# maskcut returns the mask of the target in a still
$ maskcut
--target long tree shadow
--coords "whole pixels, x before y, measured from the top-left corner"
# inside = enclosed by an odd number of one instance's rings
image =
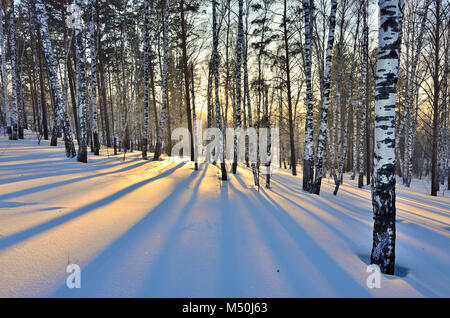
[[[54,227],[62,224],[89,212],[115,201],[129,193],[141,187],[157,180],[168,176],[185,164],[181,163],[174,167],[163,172],[154,177],[139,182],[129,186],[104,198],[77,209],[64,215],[14,234],[4,238],[0,239],[0,251],[31,237],[37,235]]]
[[[141,296],[149,297],[150,292],[158,294],[158,290],[149,290],[148,287],[162,286],[160,281],[167,277],[161,273],[167,266],[172,251],[178,240],[179,228],[188,217],[196,201],[200,184],[208,169],[207,165],[202,163],[199,168],[204,170],[200,176],[195,170],[186,179],[179,182],[171,193],[165,199],[152,209],[140,220],[130,228],[121,236],[107,247],[96,258],[89,262],[83,270],[83,275],[85,283],[84,288],[79,290],[71,290],[64,286],[55,291],[52,296],[59,297],[98,296],[106,292],[101,288],[109,287],[116,284],[107,280],[118,272],[127,277],[127,268],[123,268],[120,264],[132,261],[134,250],[150,239],[157,226],[171,216],[176,220],[170,226],[171,230],[163,236],[165,240],[160,246],[160,255],[153,264],[154,271],[138,277],[131,277],[137,281],[125,281],[126,285],[132,284],[136,285],[132,293]],[[196,177],[199,177],[193,188],[192,193],[187,203],[180,209],[179,200],[186,192],[187,188]],[[119,292],[119,290],[108,290],[105,295],[110,295]],[[121,276],[112,279],[121,280]],[[144,256],[139,252],[140,257]]]
[[[69,167],[68,165],[74,163],[66,159],[62,160],[56,160],[49,163],[43,163],[42,161],[38,161],[35,163],[28,163],[9,165],[0,165],[0,171],[12,172],[16,175],[18,170],[22,173],[30,173],[24,176],[4,178],[0,180],[0,185],[24,181],[34,180],[44,178],[59,176],[63,174],[65,175],[90,172],[106,169],[111,169],[124,164],[117,158],[109,158],[107,159],[102,159],[101,163],[94,162],[87,165],[81,163],[78,165]],[[135,158],[126,162],[130,163],[134,161],[141,161],[141,159]],[[140,164],[151,162],[151,160],[141,162]],[[113,170],[108,173],[115,173]],[[63,167],[64,171],[59,168]],[[110,164],[114,161],[118,162]]]
[[[57,187],[66,185],[82,181],[114,174],[125,172],[139,167],[146,164],[153,162],[154,161],[143,161],[135,164],[124,167],[118,170],[85,176],[79,177],[47,184],[42,185],[29,188],[0,195],[0,200],[6,200],[29,194],[47,190]]]
[[[370,296],[370,293],[359,284],[318,244],[315,241],[299,223],[285,210],[275,201],[269,201],[260,193],[254,190],[256,197],[263,201],[262,208],[255,212],[251,207],[253,203],[246,196],[242,196],[243,200],[247,200],[249,206],[249,210],[253,215],[253,219],[263,231],[264,233],[269,232],[274,221],[278,223],[294,240],[299,249],[305,252],[305,254],[311,256],[311,261],[316,264],[322,275],[322,277],[328,281],[334,290],[339,292],[339,294],[344,295],[351,291],[358,295],[363,295]],[[292,266],[289,261],[290,257],[277,250],[275,245],[272,245],[273,252],[288,266]],[[296,290],[305,292],[299,285]],[[290,271],[295,272],[294,267]],[[270,245],[274,242],[268,242]],[[298,284],[302,284],[299,280]],[[302,208],[306,213],[307,211]]]

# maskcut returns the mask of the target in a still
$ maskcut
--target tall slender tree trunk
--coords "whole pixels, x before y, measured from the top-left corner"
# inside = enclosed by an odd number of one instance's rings
[[[76,58],[77,64],[76,70],[77,72],[77,90],[78,114],[80,133],[80,137],[78,153],[78,161],[85,163],[87,163],[87,105],[86,94],[85,51],[85,47],[83,37],[83,30],[81,18],[74,23],[75,33]],[[83,9],[83,0],[76,0],[74,3]]]
[[[253,127],[253,120],[251,103],[250,94],[248,74],[248,62],[247,47],[248,49],[247,42],[247,37],[244,37],[242,45],[243,55],[244,84],[245,98],[247,104],[247,108],[249,133],[249,152],[254,153],[255,144],[255,139]],[[254,156],[250,156],[251,166],[255,186],[259,187],[259,180],[257,172],[256,163]],[[247,1],[246,12],[246,19],[248,18],[249,12],[248,2]]]
[[[367,88],[368,66],[368,15],[367,10],[368,4],[368,0],[364,0],[362,11],[363,15],[363,26],[362,49],[361,82],[361,120],[360,129],[359,152],[359,169],[358,184],[358,188],[362,188],[364,184],[365,155],[364,148],[364,143],[367,132]],[[370,151],[370,149],[365,149],[365,151]]]
[[[7,133],[10,140],[13,139],[11,120],[9,108],[9,100],[7,88],[7,84],[6,79],[7,79],[6,68],[6,52],[4,43],[3,24],[3,6],[0,6],[0,37],[1,59],[1,68],[3,96],[6,127]]]
[[[322,104],[321,124],[318,138],[316,156],[316,167],[314,184],[311,192],[315,194],[319,195],[321,186],[323,165],[323,155],[325,146],[325,142],[328,126],[328,110],[329,106],[330,84],[330,80],[332,56],[334,41],[334,35],[336,19],[337,0],[332,0],[329,21],[328,41],[327,45],[325,73],[324,80],[324,88]]]
[[[167,99],[168,101],[167,92],[167,84],[168,52],[168,34],[169,12],[169,0],[166,0],[164,8],[163,31],[163,61],[162,84],[162,107],[160,121],[158,128],[157,141],[154,156],[154,160],[158,160],[161,154],[162,140],[163,133],[166,120],[167,110]]]
[[[186,114],[187,118],[188,128],[190,135],[190,149],[191,161],[195,163],[195,170],[198,170],[198,164],[195,159],[194,150],[194,139],[192,125],[192,120],[190,100],[189,91],[190,91],[189,86],[189,79],[187,49],[187,39],[185,22],[184,11],[184,0],[180,0],[181,25],[182,37],[182,54],[183,66],[184,78],[185,90]]]
[[[144,61],[143,65],[144,67],[144,124],[144,128],[142,144],[142,156],[143,160],[147,160],[148,133],[148,117],[149,99],[148,101],[149,83],[148,67],[149,59],[149,16],[150,12],[149,11],[149,0],[144,0],[144,53],[143,57]]]
[[[356,31],[354,41],[352,59],[351,69],[348,81],[347,88],[346,110],[344,116],[344,143],[342,151],[339,162],[338,171],[338,176],[336,182],[336,186],[333,194],[336,195],[338,191],[339,187],[343,180],[344,163],[346,158],[348,139],[348,123],[349,119],[350,105],[352,102],[352,91],[353,77],[355,70],[356,59],[357,43],[359,31],[360,15],[360,9],[358,10]],[[353,107],[353,108],[355,112],[355,107]],[[355,121],[353,121],[353,122],[355,126]]]
[[[237,42],[236,49],[236,67],[235,71],[236,81],[236,109],[235,113],[236,127],[236,131],[234,137],[234,155],[233,159],[232,170],[233,174],[236,174],[237,169],[238,155],[238,142],[240,141],[241,125],[241,70],[242,52],[243,40],[244,36],[243,27],[243,0],[239,0],[238,26]]]
[[[76,154],[73,142],[71,129],[66,110],[62,99],[61,88],[56,69],[56,64],[51,42],[50,40],[47,22],[47,14],[42,0],[35,0],[35,12],[40,31],[42,47],[46,61],[49,74],[58,117],[60,121],[63,131],[63,135],[65,144],[66,156],[70,158],[74,157]],[[43,84],[41,81],[42,87],[43,89]]]
[[[295,176],[297,175],[297,171],[296,166],[297,164],[295,151],[294,128],[294,123],[291,90],[290,70],[289,51],[288,35],[287,24],[287,0],[284,0],[283,23],[284,36],[285,52],[286,78],[287,92],[288,104],[289,126],[289,130],[291,162],[292,175]]]
[[[97,46],[96,48],[97,40],[95,20],[96,12],[95,0],[90,0],[91,19],[90,22],[90,42],[91,64],[91,88],[92,110],[92,139],[93,151],[94,155],[99,155],[100,145],[97,124]]]
[[[312,80],[311,76],[312,62],[312,49],[311,45],[312,39],[312,5],[311,0],[303,0],[303,5],[305,24],[305,43],[304,47],[305,53],[305,64],[306,90],[306,109],[305,132],[304,152],[303,173],[303,190],[310,192],[312,190],[314,173],[313,169],[314,167],[314,149],[313,145],[314,139],[314,120],[312,96]]]
[[[218,44],[218,40],[216,16],[216,0],[212,0],[212,8],[213,30],[213,66],[215,95],[216,113],[216,119],[217,127],[220,133],[219,136],[219,152],[221,164],[221,180],[226,182],[227,178],[227,174],[225,166],[224,146],[222,125],[220,104],[219,93],[219,67]]]
[[[371,256],[371,263],[378,265],[383,273],[393,275],[395,264],[395,240],[396,236],[395,219],[396,214],[395,195],[395,185],[396,181],[395,174],[396,157],[395,150],[396,97],[400,52],[401,43],[403,0],[379,0],[378,60],[377,64],[375,118],[375,153],[374,184],[372,198],[374,218],[373,241]]]
[[[434,89],[433,98],[433,130],[432,145],[431,190],[431,196],[437,196],[437,192],[439,191],[439,185],[438,156],[439,146],[438,148],[439,130],[439,106],[440,84],[439,76],[440,60],[440,36],[441,16],[441,0],[435,0],[435,14],[436,22],[434,31],[434,59],[433,82]]]

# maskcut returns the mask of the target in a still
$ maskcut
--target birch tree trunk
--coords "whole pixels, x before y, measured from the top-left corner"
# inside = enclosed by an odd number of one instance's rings
[[[407,127],[405,137],[405,151],[404,156],[405,164],[405,168],[403,171],[403,175],[404,181],[405,186],[409,187],[411,182],[412,176],[412,169],[410,172],[410,164],[412,166],[412,143],[414,139],[411,135],[415,134],[414,123],[413,105],[416,79],[415,79],[416,71],[421,51],[423,41],[423,37],[426,23],[427,19],[427,13],[429,5],[432,0],[426,0],[424,6],[424,10],[419,32],[417,40],[417,45],[411,68],[411,71],[409,81],[408,80],[409,85],[405,102],[406,115]],[[396,135],[396,142],[398,138]],[[400,136],[401,131],[399,131]]]
[[[70,158],[75,157],[76,153],[72,137],[72,133],[66,110],[64,106],[61,92],[61,88],[56,69],[56,64],[48,29],[47,20],[47,14],[42,0],[34,0],[37,22],[40,30],[42,49],[43,50],[49,74],[58,117],[62,127],[66,153],[66,156]]]
[[[447,102],[448,94],[448,86],[449,64],[449,59],[450,33],[447,33],[447,45],[445,51],[444,73],[443,82],[443,96],[442,101],[441,128],[441,142],[442,146],[441,159],[441,170],[440,175],[441,181],[441,185],[444,185],[445,181],[446,174],[448,173],[448,100]],[[411,168],[412,171],[412,164],[410,164]],[[447,186],[450,187],[450,185]]]
[[[144,118],[142,148],[142,156],[143,160],[147,160],[148,131],[148,119],[149,97],[149,76],[148,72],[149,54],[149,18],[150,20],[149,13],[150,15],[149,8],[149,0],[144,0],[144,53],[143,57],[144,61],[143,65],[144,69]]]
[[[0,6],[0,37],[1,59],[1,65],[3,93],[4,107],[6,127],[7,133],[10,140],[13,139],[11,120],[9,108],[9,99],[7,89],[7,85],[6,78],[7,80],[6,67],[6,52],[4,40],[3,27],[3,6]]]
[[[163,34],[163,61],[162,84],[162,105],[160,121],[158,128],[157,141],[154,156],[154,160],[158,160],[161,154],[162,140],[163,133],[166,120],[167,110],[167,80],[168,58],[168,34],[169,12],[169,0],[166,0],[164,8]]]
[[[12,78],[11,82],[12,90],[11,102],[12,114],[12,139],[16,141],[19,137],[20,125],[20,120],[19,115],[20,107],[18,87],[19,79],[17,60],[16,44],[15,29],[14,5],[14,1],[10,1],[9,26],[9,31],[10,35],[9,42],[10,48],[11,68],[11,72]]]
[[[434,16],[436,20],[434,29],[433,30],[434,62],[433,71],[433,124],[432,151],[431,184],[431,195],[436,197],[439,189],[438,153],[439,149],[438,145],[439,141],[439,109],[440,81],[439,77],[440,61],[440,38],[441,14],[441,0],[435,0],[435,11]]]
[[[267,131],[267,144],[265,160],[267,162],[264,162],[266,169],[265,174],[266,172],[266,188],[269,189],[271,188],[270,183],[270,176],[271,154],[271,136],[270,123],[269,114],[268,103],[269,105],[268,98],[268,87],[266,84],[265,89],[265,98],[264,117],[265,127]]]
[[[236,77],[236,129],[234,137],[234,155],[233,159],[232,170],[233,174],[236,174],[238,157],[238,142],[240,137],[241,123],[241,71],[242,49],[244,37],[243,24],[243,0],[239,0],[238,26],[237,42],[236,49],[236,67],[235,71]]]
[[[403,0],[379,0],[378,56],[376,82],[375,127],[375,152],[374,185],[372,196],[374,218],[373,241],[371,256],[371,264],[377,264],[380,268],[382,273],[393,275],[395,264],[395,240],[396,236],[395,219],[396,214],[395,195],[395,172],[396,158],[395,149],[396,97],[400,50],[401,44]]]
[[[321,124],[318,138],[316,156],[316,167],[314,184],[311,192],[315,194],[319,195],[321,186],[323,165],[323,155],[325,146],[325,142],[328,126],[328,114],[330,91],[330,80],[332,56],[336,18],[337,0],[332,0],[331,5],[331,10],[329,18],[329,23],[328,40],[326,54],[326,61],[324,81],[324,88],[322,105]]]
[[[95,23],[96,11],[95,0],[90,0],[91,19],[90,22],[90,42],[91,64],[91,94],[92,104],[92,137],[93,151],[94,155],[99,155],[100,145],[98,133],[97,122],[97,64],[97,46],[96,48],[97,39]]]
[[[76,69],[77,75],[77,100],[80,137],[78,153],[78,161],[85,163],[87,163],[87,111],[86,88],[86,76],[85,69],[86,65],[85,58],[85,45],[83,37],[83,33],[82,20],[80,15],[79,21],[75,21],[74,25],[75,31],[75,37],[76,57],[77,65]],[[75,3],[80,9],[83,8],[83,0],[76,0]]]
[[[362,188],[364,184],[364,173],[365,161],[364,144],[366,134],[367,106],[367,85],[368,63],[368,15],[367,10],[368,4],[368,0],[364,0],[362,11],[363,15],[363,26],[362,49],[362,54],[361,77],[361,123],[360,128],[359,151],[359,167],[358,184],[358,188]],[[370,149],[365,149],[367,152]]]
[[[212,9],[213,31],[213,66],[215,89],[216,116],[217,127],[220,131],[218,144],[219,150],[219,155],[223,158],[220,158],[221,164],[221,180],[226,182],[227,178],[227,174],[225,166],[224,149],[223,135],[220,104],[219,93],[219,67],[218,44],[218,40],[216,16],[216,0],[212,0]]]
[[[333,194],[336,195],[339,189],[339,187],[342,182],[343,178],[343,174],[344,164],[346,158],[348,139],[348,123],[349,119],[350,105],[352,102],[352,93],[353,75],[355,71],[357,45],[359,31],[360,15],[360,10],[358,10],[356,31],[354,41],[351,69],[348,81],[347,88],[346,110],[344,116],[344,142],[341,156],[340,157],[338,169],[338,176],[336,182],[336,186]],[[355,124],[355,120],[353,123]]]
[[[292,175],[295,176],[297,175],[296,165],[297,163],[295,153],[294,128],[294,123],[292,102],[291,89],[290,69],[289,56],[288,29],[287,31],[287,0],[284,0],[283,23],[284,36],[285,52],[286,79],[288,104],[289,128],[290,147]]]
[[[182,39],[182,54],[183,66],[185,90],[186,113],[189,133],[190,133],[190,153],[191,161],[194,162],[195,170],[198,170],[198,165],[195,159],[194,150],[194,139],[192,125],[191,109],[189,91],[190,93],[189,84],[188,57],[187,54],[187,38],[185,21],[184,12],[184,0],[180,0],[181,21]]]
[[[311,76],[312,62],[312,49],[311,45],[312,39],[312,12],[311,0],[303,0],[303,5],[305,24],[305,43],[304,47],[305,53],[305,64],[306,90],[306,110],[305,133],[304,151],[303,174],[303,190],[310,192],[313,186],[314,169],[314,146],[313,148],[314,136],[313,118],[312,87],[312,80]]]

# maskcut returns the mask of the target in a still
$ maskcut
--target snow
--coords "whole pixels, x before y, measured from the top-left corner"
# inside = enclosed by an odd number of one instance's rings
[[[334,184],[331,179],[323,179],[320,197],[301,191],[301,177],[292,177],[289,171],[281,169],[271,178],[271,191],[261,187],[260,191],[252,185],[252,170],[239,165],[237,175],[228,174],[229,181],[220,181],[220,166],[201,164],[196,172],[191,163],[174,162],[167,158],[161,161],[142,161],[139,152],[114,156],[111,150],[102,149],[99,157],[89,155],[88,165],[65,157],[62,141],[55,149],[46,140],[37,145],[36,137],[27,131],[26,140],[10,141],[4,136],[0,136],[0,297],[283,297],[450,297],[450,201],[448,192],[440,191],[438,198],[428,195],[429,181],[413,180],[410,190],[397,184],[397,219],[396,276],[381,275],[381,288],[369,289],[366,284],[372,239],[372,209],[369,187],[357,189],[357,180],[351,181],[347,173],[337,196],[333,196]],[[66,285],[66,266],[73,263],[81,266],[81,289],[68,289]]]

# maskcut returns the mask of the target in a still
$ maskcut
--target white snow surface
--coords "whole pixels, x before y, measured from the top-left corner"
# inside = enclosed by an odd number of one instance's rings
[[[157,162],[141,160],[140,152],[114,156],[111,149],[102,148],[100,157],[89,154],[89,161],[86,165],[65,157],[62,140],[53,148],[44,139],[39,146],[34,135],[27,131],[26,140],[10,141],[4,136],[0,136],[0,297],[450,297],[450,194],[441,190],[438,197],[429,196],[429,181],[413,180],[410,190],[397,183],[397,217],[396,276],[381,275],[381,288],[369,289],[366,284],[368,263],[372,244],[372,208],[369,186],[359,190],[347,173],[337,196],[333,196],[334,183],[324,178],[320,197],[301,190],[301,176],[293,177],[289,171],[280,169],[272,178],[272,190],[253,187],[251,170],[239,165],[237,175],[228,174],[229,181],[219,181],[220,168],[213,165],[200,164],[199,171],[195,171],[191,163],[174,162],[167,158]],[[81,289],[69,289],[66,285],[66,266],[73,263],[81,266]]]

